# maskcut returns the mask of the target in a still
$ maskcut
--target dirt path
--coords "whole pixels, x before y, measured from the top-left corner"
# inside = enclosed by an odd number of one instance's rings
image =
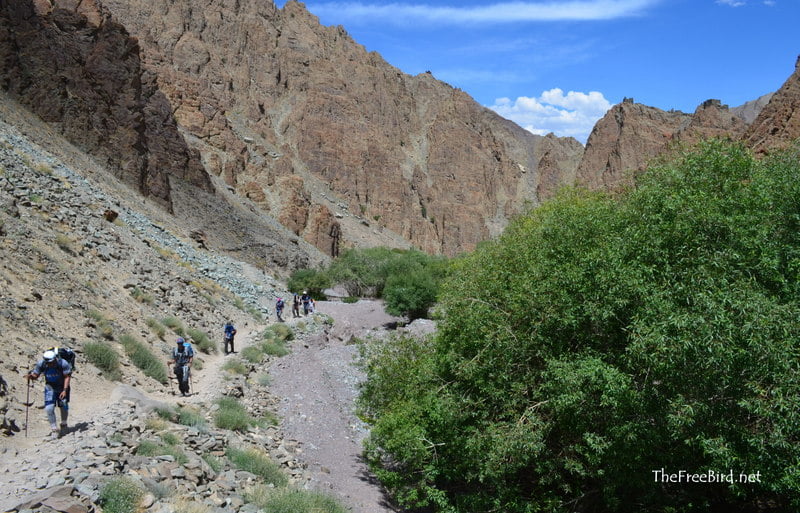
[[[312,477],[311,486],[331,494],[355,513],[387,513],[400,511],[391,506],[380,485],[370,474],[361,458],[362,442],[367,433],[366,428],[354,414],[354,403],[363,374],[353,365],[358,349],[352,342],[353,337],[364,338],[399,320],[386,314],[379,302],[361,301],[355,304],[318,302],[318,310],[334,318],[334,325],[323,333],[302,337],[293,342],[291,354],[273,361],[268,369],[272,378],[271,392],[278,398],[282,432],[287,439],[297,440],[302,450],[301,459],[307,463]],[[0,504],[6,505],[25,495],[25,488],[17,485],[10,486],[13,474],[23,468],[34,477],[37,461],[60,444],[70,444],[70,434],[54,442],[44,438],[50,431],[41,404],[41,384],[37,385],[31,392],[29,438],[22,435],[0,440]],[[69,421],[73,429],[87,429],[103,416],[114,401],[112,387],[87,367],[77,370]],[[224,385],[222,367],[227,357],[219,352],[211,355],[203,355],[203,368],[194,372],[194,394],[186,398],[174,393],[175,383],[170,387],[133,383],[142,392],[152,399],[173,404],[207,403],[217,398]],[[237,352],[257,341],[265,325],[238,326]],[[305,319],[292,319],[289,311],[288,325],[295,325]]]
[[[373,301],[360,301],[354,304],[318,302],[318,311],[334,318],[333,327],[327,332],[293,344],[291,354],[274,362],[270,369],[272,380],[271,391],[281,398],[279,412],[281,427],[286,437],[299,441],[303,450],[303,457],[312,472],[315,486],[332,494],[352,509],[353,513],[383,513],[399,511],[391,506],[380,485],[369,472],[361,458],[362,442],[367,433],[365,426],[354,414],[354,403],[363,374],[352,365],[359,349],[350,341],[354,337],[364,338],[399,319],[386,315],[381,304]],[[288,322],[292,324],[298,321],[290,318]]]

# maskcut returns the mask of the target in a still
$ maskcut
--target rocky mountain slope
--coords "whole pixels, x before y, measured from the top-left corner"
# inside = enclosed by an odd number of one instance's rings
[[[631,184],[635,173],[643,171],[651,160],[680,144],[688,147],[704,138],[726,138],[742,141],[757,153],[766,153],[773,149],[783,148],[800,137],[800,57],[795,71],[776,93],[767,95],[732,110],[718,100],[709,100],[700,105],[692,115],[676,111],[666,111],[635,103],[630,98],[613,107],[595,126],[587,142],[586,149],[577,171],[577,183],[595,189],[599,188],[614,189]]]
[[[189,0],[169,1],[103,0],[103,4],[139,39],[144,67],[158,77],[158,84],[172,105],[176,119],[191,145],[199,151],[207,168],[293,231],[327,253],[333,254],[337,244],[344,247],[371,243],[371,231],[389,232],[424,250],[451,255],[474,247],[476,243],[500,232],[510,216],[528,202],[537,203],[539,189],[560,180],[549,175],[543,184],[540,162],[550,175],[574,169],[583,150],[578,141],[535,136],[477,104],[472,98],[427,74],[408,76],[353,41],[341,27],[324,27],[299,2],[291,1],[279,10],[270,2],[255,1]]]
[[[101,490],[111,479],[125,476],[145,491],[140,507],[153,512],[211,513],[220,511],[254,513],[259,509],[247,493],[266,490],[266,480],[234,462],[230,451],[249,451],[274,463],[279,488],[324,490],[357,513],[391,512],[380,489],[357,458],[360,440],[365,432],[351,411],[359,375],[350,365],[355,349],[349,340],[371,330],[370,312],[355,313],[357,319],[341,320],[334,326],[324,313],[290,321],[301,354],[280,368],[295,382],[284,391],[270,387],[269,368],[277,359],[269,356],[259,363],[209,350],[198,352],[191,397],[179,398],[169,392],[175,382],[163,383],[140,371],[127,351],[125,339],[137,339],[164,363],[179,332],[192,339],[198,351],[205,335],[217,346],[223,323],[230,318],[238,326],[237,351],[261,344],[263,330],[271,324],[274,297],[288,295],[282,283],[259,268],[206,248],[206,240],[196,240],[180,208],[171,216],[158,203],[146,202],[130,187],[97,167],[96,163],[6,97],[0,96],[0,273],[4,291],[0,306],[0,327],[6,339],[0,347],[0,510],[78,513],[98,510]],[[68,433],[52,442],[41,404],[41,382],[30,391],[23,378],[46,346],[71,346],[78,354]],[[254,418],[278,419],[242,430],[216,428],[213,418],[219,397],[236,398]],[[116,380],[90,362],[88,343],[105,343],[117,353],[122,367]],[[318,414],[304,404],[315,394],[323,394],[332,410]],[[357,473],[340,472],[337,466],[343,450],[352,455],[348,469],[359,468]],[[324,435],[329,453],[308,457]],[[173,202],[179,207],[186,193],[173,188]],[[294,436],[298,424],[306,428],[295,437],[286,436],[285,422]],[[326,378],[319,381],[302,378],[316,373]],[[377,327],[387,322],[385,314],[374,322]]]

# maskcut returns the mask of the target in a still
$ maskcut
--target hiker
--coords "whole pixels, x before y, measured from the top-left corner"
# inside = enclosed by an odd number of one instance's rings
[[[304,315],[308,315],[311,307],[311,298],[308,294],[307,291],[304,291],[302,296],[301,297],[301,301],[303,305],[303,307]]]
[[[309,309],[310,313],[314,313],[316,310],[316,304],[313,298],[309,298],[310,306],[309,304]]]
[[[174,364],[173,369],[179,385],[179,390],[183,396],[189,395],[190,389],[190,383],[191,365],[193,361],[194,352],[190,344],[187,344],[184,338],[180,337],[176,341],[176,346],[172,352],[172,359],[167,363]]]
[[[56,439],[67,432],[68,408],[70,397],[70,385],[72,368],[67,361],[58,357],[58,353],[53,350],[47,350],[42,354],[42,359],[37,362],[33,370],[28,373],[26,377],[29,381],[38,379],[40,375],[44,374],[45,378],[44,406],[51,428],[50,439]],[[55,411],[56,406],[60,407],[61,427],[57,426]]]
[[[279,297],[276,301],[276,314],[279,322],[283,322],[282,314],[285,305],[283,299]]]
[[[299,318],[300,316],[300,302],[299,297],[297,293],[294,293],[293,298],[292,311],[294,319],[295,318]]]
[[[224,327],[224,340],[225,354],[234,353],[234,336],[236,335],[237,331],[233,325],[233,321],[229,320]],[[230,345],[230,351],[228,351],[228,345]]]

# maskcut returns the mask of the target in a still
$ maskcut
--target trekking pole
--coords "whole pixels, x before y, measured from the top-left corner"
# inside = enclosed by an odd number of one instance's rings
[[[30,379],[26,378],[26,406],[25,429],[25,433],[26,439],[28,436],[28,413],[30,401],[30,392],[31,386]]]

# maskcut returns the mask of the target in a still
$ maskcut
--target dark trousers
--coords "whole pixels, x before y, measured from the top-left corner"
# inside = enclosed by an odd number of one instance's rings
[[[234,337],[232,336],[230,337],[225,337],[224,339],[225,351],[226,355],[229,352],[233,353],[234,351]],[[230,352],[228,349],[228,345],[230,345]]]
[[[190,371],[188,365],[175,365],[174,370],[175,374],[178,381],[179,389],[182,394],[188,394],[190,391],[189,379],[190,377]]]

